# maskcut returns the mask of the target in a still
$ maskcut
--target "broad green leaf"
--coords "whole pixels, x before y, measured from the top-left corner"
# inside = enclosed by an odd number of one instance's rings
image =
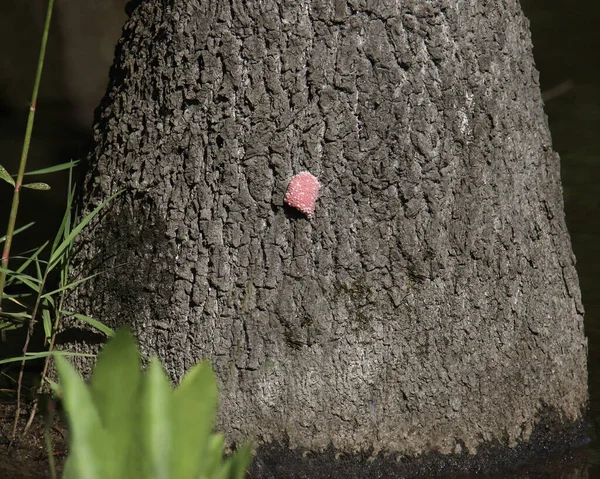
[[[100,352],[92,376],[90,390],[99,415],[100,421],[110,440],[107,446],[112,452],[108,457],[105,466],[106,477],[117,478],[124,477],[124,473],[131,449],[135,444],[135,422],[138,411],[138,399],[140,392],[141,366],[139,352],[131,332],[121,328],[114,337],[109,340]]]
[[[112,476],[106,475],[106,465],[114,459],[110,454],[113,439],[108,436],[103,428],[90,391],[83,380],[65,358],[57,357],[55,361],[63,394],[63,405],[68,418],[70,442],[70,448],[68,460],[69,465],[63,477],[65,479],[104,479]]]
[[[232,472],[232,462],[224,462],[220,467],[218,471],[209,478],[212,479],[232,479],[236,477]],[[208,476],[201,476],[201,479],[208,479]],[[241,479],[245,476],[239,476],[241,477],[238,479]]]
[[[79,162],[79,160],[76,160],[50,167],[49,167],[28,172],[25,173],[25,175],[41,175],[61,171],[75,167]]]
[[[177,454],[177,459],[173,464],[172,477],[183,479],[196,479],[202,472],[203,458],[207,451],[208,442],[217,408],[218,394],[216,380],[208,361],[203,361],[192,368],[184,377],[174,394],[173,409],[173,447]]]
[[[217,389],[216,380],[208,362],[203,362],[193,367],[184,378],[179,387],[174,391],[165,372],[157,358],[152,358],[145,374],[140,372],[140,354],[131,333],[120,329],[108,342],[99,355],[90,386],[86,386],[78,375],[64,358],[56,358],[65,409],[69,420],[71,443],[70,455],[65,466],[63,479],[93,479],[103,477],[116,479],[243,479],[251,458],[251,446],[246,445],[222,463],[224,436],[211,433],[217,405]],[[53,390],[59,389],[54,383]]]
[[[105,334],[109,337],[115,336],[115,331],[109,327],[97,320],[88,316],[77,313],[69,312],[71,311],[62,310],[61,313],[67,315],[72,316],[90,325]]]
[[[57,247],[53,252],[49,261],[49,271],[55,267],[65,249],[70,246],[75,238],[79,233],[99,212],[103,207],[123,191],[122,189],[120,191],[111,196],[99,205],[82,220]]]
[[[7,182],[13,186],[15,186],[15,182],[11,175],[10,175],[4,167],[0,165],[0,179],[1,179]]]
[[[212,434],[208,439],[207,449],[202,462],[201,469],[200,478],[213,478],[222,466],[222,457],[224,440],[224,436],[221,434]]]
[[[50,190],[51,188],[48,184],[41,182],[36,182],[32,183],[22,184],[22,187],[37,190]]]
[[[252,447],[250,443],[247,443],[240,448],[226,461],[226,465],[230,465],[231,469],[226,479],[243,479],[246,475],[246,471],[250,464],[252,459]]]
[[[140,422],[138,442],[142,445],[143,460],[140,465],[144,468],[142,477],[150,479],[168,479],[178,477],[173,474],[172,465],[177,461],[178,453],[172,440],[174,434],[173,413],[173,393],[171,385],[158,359],[153,357],[143,380],[142,394],[140,400]]]

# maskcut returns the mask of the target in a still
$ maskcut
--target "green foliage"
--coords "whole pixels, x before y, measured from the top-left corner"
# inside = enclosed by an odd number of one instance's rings
[[[24,303],[33,304],[33,311],[29,313],[25,311],[13,313],[0,310],[0,331],[13,329],[42,320],[46,340],[48,345],[59,326],[60,318],[72,316],[109,336],[115,333],[109,327],[88,316],[64,310],[62,306],[66,292],[91,278],[92,276],[71,281],[68,275],[70,258],[76,237],[105,206],[121,192],[118,192],[107,199],[74,225],[72,211],[74,191],[70,180],[66,207],[62,222],[52,244],[48,242],[24,256],[16,256],[12,258],[21,262],[17,270],[0,267],[0,274],[5,276],[5,287],[20,283],[22,292],[16,297],[1,293],[3,299],[18,305],[21,309],[26,310]],[[57,268],[60,274],[59,287],[49,290],[47,280],[50,273]],[[45,173],[73,167],[74,161],[41,171]],[[49,255],[48,261],[41,258],[44,254]],[[14,362],[22,358],[12,358]],[[5,238],[0,237],[0,244]],[[50,245],[50,253],[46,251]],[[15,234],[20,230],[15,230]]]
[[[208,362],[199,363],[188,372],[177,389],[173,390],[159,360],[152,357],[147,372],[143,373],[140,366],[140,355],[132,335],[125,330],[119,330],[108,342],[99,355],[89,387],[65,358],[56,357],[64,406],[68,420],[70,436],[70,450],[63,474],[64,479],[93,479],[97,478],[126,479],[242,479],[251,458],[251,448],[247,445],[223,462],[223,436],[211,433],[218,400],[216,380]]]
[[[46,183],[40,182],[37,182],[33,183],[24,184],[20,185],[24,188],[27,188],[37,190],[49,190],[52,188]]]
[[[1,164],[0,167],[0,178],[10,184],[14,187],[15,186],[15,182],[14,180],[7,171]]]

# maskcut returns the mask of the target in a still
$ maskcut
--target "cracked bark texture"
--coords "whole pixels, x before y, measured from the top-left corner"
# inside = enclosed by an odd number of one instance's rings
[[[579,421],[587,401],[586,350],[579,287],[563,211],[559,158],[553,150],[534,65],[528,24],[516,1],[274,0],[149,0],[130,5],[130,16],[118,46],[108,91],[97,112],[82,195],[85,213],[119,189],[125,190],[80,238],[73,271],[77,277],[102,272],[73,293],[69,307],[112,325],[132,327],[145,353],[157,353],[175,381],[198,360],[210,357],[221,385],[219,426],[233,444],[251,437],[261,445],[283,441],[293,449],[400,454],[476,452],[479,445],[496,441],[510,447],[528,439],[543,410],[555,410],[563,423]],[[318,177],[322,185],[314,218],[307,219],[282,203],[289,178],[305,169]],[[91,347],[74,341],[70,346],[85,351]]]

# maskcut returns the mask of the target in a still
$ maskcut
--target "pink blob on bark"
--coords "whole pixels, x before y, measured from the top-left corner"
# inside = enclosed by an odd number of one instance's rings
[[[301,172],[293,177],[287,189],[284,200],[286,204],[300,211],[305,214],[310,218],[314,213],[320,185],[318,179],[308,172]]]

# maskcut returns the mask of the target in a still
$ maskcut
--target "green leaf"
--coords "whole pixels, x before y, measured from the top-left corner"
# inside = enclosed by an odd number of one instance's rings
[[[126,478],[124,474],[131,450],[135,444],[135,422],[138,411],[138,401],[141,376],[141,368],[138,348],[132,334],[125,329],[121,329],[106,344],[99,354],[91,381],[91,393],[99,415],[100,421],[109,438],[109,443],[107,447],[112,453],[106,458],[105,469],[105,477],[116,478]]]
[[[50,292],[44,294],[39,298],[44,299],[50,298],[56,294],[71,289],[80,284],[87,281],[92,278],[96,276],[101,273],[97,273],[75,281],[59,288]]]
[[[92,358],[96,355],[85,353],[76,353],[64,351],[46,351],[42,352],[27,353],[25,356],[13,357],[5,359],[0,360],[0,364],[5,364],[30,360],[36,360],[45,358],[49,356],[60,357],[66,356],[81,357],[88,357]]]
[[[116,335],[114,330],[95,319],[85,315],[64,310],[62,310],[61,313],[67,315],[72,316],[86,323],[105,334],[109,337]]]
[[[69,162],[49,167],[28,172],[25,173],[25,175],[40,175],[62,171],[68,169],[74,168],[79,162],[79,160],[74,160]]]
[[[65,250],[65,249],[71,245],[74,239],[79,233],[99,212],[107,204],[118,195],[122,193],[123,190],[120,191],[111,196],[99,205],[82,220],[57,247],[52,253],[49,263],[49,271],[51,271],[56,265],[60,259],[62,254]]]
[[[229,479],[243,479],[246,475],[246,471],[250,464],[252,459],[252,447],[250,443],[247,443],[239,449],[226,461],[226,465],[231,465],[231,469],[229,475],[225,477]]]
[[[4,167],[0,165],[0,179],[1,179],[7,182],[13,186],[15,186],[15,182],[11,175],[10,175]]]
[[[203,463],[201,466],[201,473],[200,477],[204,477],[213,478],[217,472],[218,473],[221,468],[223,447],[224,443],[224,436],[221,434],[212,434],[208,439],[207,449],[205,454]]]
[[[22,187],[37,190],[50,190],[51,188],[47,183],[39,182],[33,182],[35,183],[22,184]]]
[[[0,273],[5,273],[7,276],[7,285],[15,282],[19,282],[27,286],[38,294],[41,282],[41,281],[36,278],[24,273],[18,274],[13,271],[8,269],[0,268]]]
[[[32,254],[28,258],[24,258],[17,256],[14,258],[25,259],[25,260],[19,267],[16,271],[16,273],[20,273],[24,271],[33,261],[37,261],[40,254],[45,249],[49,242],[47,241],[41,245],[39,248],[35,249]]]
[[[64,358],[56,357],[56,365],[63,394],[63,405],[68,418],[70,442],[70,450],[65,473],[63,477],[67,479],[102,479],[114,476],[107,475],[105,466],[115,458],[106,452],[111,452],[112,439],[106,433],[102,425],[90,391],[83,380],[70,364]]]
[[[2,315],[4,317],[6,317],[18,319],[31,319],[31,315],[25,312],[4,312],[3,310]]]
[[[218,394],[216,380],[208,361],[203,361],[195,366],[186,374],[175,392],[172,412],[174,429],[172,439],[173,449],[177,451],[177,461],[173,464],[172,477],[184,479],[191,479],[196,478],[203,473],[203,460],[208,448],[208,439],[211,432],[217,408]]]
[[[21,227],[16,229],[13,233],[13,237],[14,236],[30,227],[35,223],[33,222],[31,222]],[[6,239],[6,235],[0,237],[0,243],[4,242]]]
[[[161,479],[173,478],[178,477],[172,474],[172,466],[177,460],[177,452],[172,441],[174,433],[173,420],[173,392],[169,381],[158,359],[153,357],[144,378],[141,399],[140,397],[141,424],[138,432],[139,436],[138,441],[142,448],[143,459],[141,463],[143,474],[139,477]]]
[[[47,308],[42,310],[43,323],[44,331],[46,340],[49,341],[52,335],[52,323],[51,319],[50,312]]]
[[[193,367],[174,391],[165,372],[157,358],[153,357],[145,374],[140,371],[140,354],[131,333],[120,329],[101,351],[89,387],[63,358],[56,358],[65,409],[69,423],[71,443],[70,454],[64,469],[63,479],[94,479],[103,477],[116,479],[243,479],[251,458],[251,446],[246,445],[222,463],[224,436],[211,433],[217,406],[217,384],[209,363],[205,361]]]
[[[24,326],[22,325],[24,324],[20,324],[8,322],[0,322],[0,330],[5,331],[9,331],[18,329]]]
[[[44,377],[44,379],[48,384],[54,393],[54,394],[58,396],[60,393],[60,388],[59,384],[50,379],[46,377]]]
[[[71,215],[73,200],[74,200],[75,190],[72,186],[71,177],[73,171],[69,171],[69,185],[67,199],[67,203],[65,208],[65,212],[60,226],[55,236],[51,251],[54,252],[60,243],[62,239],[65,239],[68,235],[70,231],[71,225]]]

